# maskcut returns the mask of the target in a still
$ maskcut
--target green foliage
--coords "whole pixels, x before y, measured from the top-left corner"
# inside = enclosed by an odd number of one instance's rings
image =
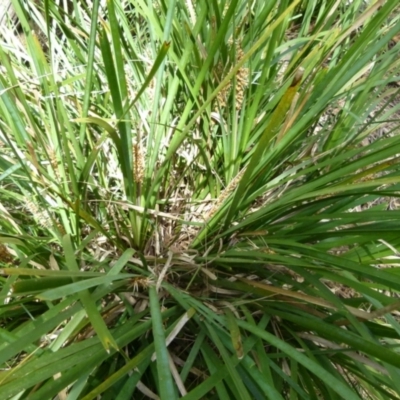
[[[8,19],[0,29],[0,264],[0,365],[0,399],[9,399],[157,399],[397,399],[400,392],[399,256],[400,238],[400,213],[396,206],[400,188],[398,96],[400,15],[395,1],[201,1],[94,0],[91,4],[74,0],[61,6],[50,0],[39,2],[12,0],[19,25]]]

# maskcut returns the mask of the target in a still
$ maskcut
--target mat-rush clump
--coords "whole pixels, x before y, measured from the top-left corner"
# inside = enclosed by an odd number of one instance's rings
[[[12,1],[25,40],[19,44],[6,23],[1,26],[0,65],[0,236],[1,289],[0,399],[186,399],[399,399],[399,255],[400,241],[397,202],[400,186],[397,88],[400,18],[394,1],[245,1],[197,2],[191,1],[147,2],[128,0],[73,2],[73,9],[63,9],[65,3]]]

